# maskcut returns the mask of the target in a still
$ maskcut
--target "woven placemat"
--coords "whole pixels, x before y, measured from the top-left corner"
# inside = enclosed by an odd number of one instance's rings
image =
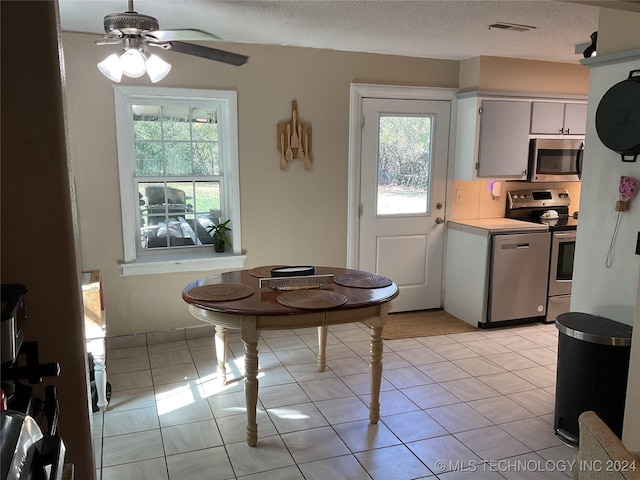
[[[387,277],[375,274],[364,272],[359,273],[354,273],[334,276],[334,283],[344,286],[359,288],[380,288],[392,285],[392,280]]]
[[[250,286],[239,284],[214,284],[210,285],[206,285],[194,288],[187,292],[188,297],[195,300],[206,301],[229,301],[236,300],[248,297],[254,293],[254,289]]]
[[[339,293],[326,290],[300,290],[298,291],[293,291],[281,294],[277,297],[277,301],[283,305],[295,308],[316,310],[337,307],[346,303],[347,297]]]
[[[286,267],[286,265],[269,265],[265,266],[262,266],[254,268],[248,271],[251,276],[261,278],[267,278],[271,277],[271,270],[275,268],[279,268]]]

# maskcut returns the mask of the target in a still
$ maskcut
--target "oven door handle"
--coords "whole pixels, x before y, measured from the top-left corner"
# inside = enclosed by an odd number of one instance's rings
[[[553,237],[557,239],[570,239],[575,240],[576,238],[576,233],[574,232],[565,232],[567,233],[553,232]]]

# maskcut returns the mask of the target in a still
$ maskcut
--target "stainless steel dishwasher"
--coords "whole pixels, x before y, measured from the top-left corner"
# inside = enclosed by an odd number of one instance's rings
[[[487,321],[491,323],[532,319],[546,315],[550,241],[550,232],[538,233],[497,234],[492,236],[489,285],[489,297]]]

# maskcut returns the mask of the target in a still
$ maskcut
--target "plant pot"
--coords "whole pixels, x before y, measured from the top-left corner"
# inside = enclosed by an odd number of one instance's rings
[[[214,239],[213,242],[215,252],[219,253],[223,253],[225,250],[225,244],[224,240],[216,239]]]

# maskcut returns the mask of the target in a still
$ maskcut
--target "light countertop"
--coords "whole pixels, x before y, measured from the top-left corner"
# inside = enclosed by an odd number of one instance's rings
[[[448,222],[448,228],[465,231],[472,233],[483,235],[502,233],[523,233],[544,232],[549,230],[548,225],[534,223],[511,219],[503,218],[491,218],[487,219],[478,219],[454,220]]]

